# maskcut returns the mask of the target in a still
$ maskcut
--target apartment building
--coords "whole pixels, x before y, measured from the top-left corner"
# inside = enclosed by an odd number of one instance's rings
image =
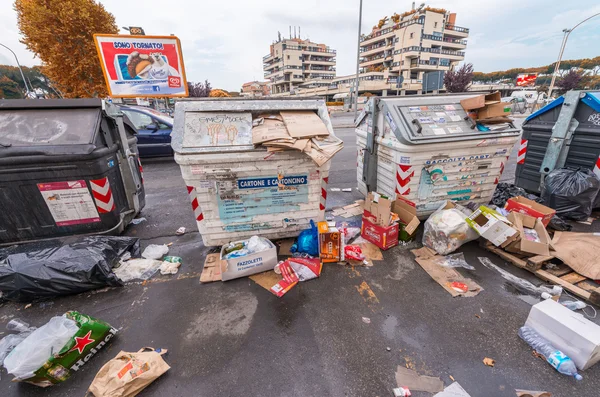
[[[385,17],[375,26],[370,34],[361,36],[360,51],[360,80],[373,81],[369,86],[373,87],[378,86],[382,92],[395,88],[403,94],[421,93],[430,71],[435,72],[453,70],[458,63],[464,59],[469,29],[456,26],[456,14],[442,9],[427,7],[421,7],[401,14],[395,14],[390,18]],[[402,83],[398,84],[399,76],[403,77]],[[380,94],[386,95],[387,91]]]
[[[241,90],[240,95],[246,97],[264,97],[270,95],[270,88],[267,82],[252,81],[243,84]]]
[[[319,44],[298,38],[283,39],[279,38],[277,42],[273,43],[270,47],[270,53],[263,57],[264,77],[269,80],[269,86],[271,94],[281,96],[295,94],[298,88],[302,83],[310,81],[316,86],[321,85],[326,87],[336,74],[336,51],[323,44]]]

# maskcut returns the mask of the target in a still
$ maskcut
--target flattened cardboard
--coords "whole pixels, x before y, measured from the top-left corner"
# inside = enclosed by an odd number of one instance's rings
[[[208,283],[216,281],[221,281],[221,261],[219,252],[218,253],[210,254],[206,257],[202,273],[201,272],[200,281],[202,283]]]
[[[505,207],[505,209],[511,212],[518,212],[526,214],[536,218],[541,218],[543,224],[547,227],[550,221],[556,212],[556,210],[550,208],[521,196],[516,196],[518,197],[513,197],[507,200]]]
[[[463,277],[458,271],[453,268],[444,267],[436,263],[436,259],[440,257],[435,251],[427,247],[422,247],[411,251],[415,257],[416,262],[439,284],[449,293],[454,297],[460,296],[469,297],[475,296],[484,289],[471,279]],[[467,292],[460,292],[451,287],[452,282],[458,282],[466,284],[468,288]]]
[[[291,137],[298,138],[306,138],[318,136],[326,136],[330,133],[322,120],[314,111],[308,110],[303,110],[301,111],[281,111],[280,113]]]
[[[483,108],[485,106],[496,104],[501,102],[501,94],[498,92],[494,92],[494,93],[479,95],[475,97],[466,99],[459,101],[464,110],[471,110]]]
[[[553,239],[551,243],[555,251],[553,255],[561,260],[572,269],[578,273],[593,280],[600,280],[600,261],[599,257],[600,249],[600,236],[595,233],[586,233],[564,232],[555,231]]]
[[[512,223],[514,228],[518,231],[517,238],[504,247],[506,251],[515,253],[541,255],[546,256],[550,256],[550,248],[551,240],[541,220],[521,213],[511,212],[508,216],[508,220]],[[537,232],[540,242],[530,241],[525,238],[524,228],[534,229]]]
[[[290,138],[289,134],[285,125],[283,122],[275,119],[264,119],[263,123],[257,126],[252,128],[252,144],[257,145],[266,142],[281,139]]]

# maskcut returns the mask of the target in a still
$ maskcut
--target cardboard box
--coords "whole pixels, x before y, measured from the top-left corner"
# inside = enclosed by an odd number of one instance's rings
[[[414,203],[400,196],[399,195],[392,205],[392,211],[398,215],[400,223],[399,238],[400,241],[410,241],[414,240],[418,226],[419,226],[420,222],[417,216],[417,211]]]
[[[400,225],[397,223],[385,227],[373,222],[372,219],[364,215],[362,219],[361,236],[366,240],[374,244],[381,249],[386,250],[397,245],[398,245],[399,231]]]
[[[509,104],[500,102],[502,103],[497,103],[486,106],[477,110],[477,120],[506,116],[508,116],[512,113]]]
[[[501,101],[501,95],[498,91],[493,93],[480,95],[472,98],[465,99],[460,101],[460,103],[464,110],[471,110],[483,108],[483,107],[500,103]]]
[[[550,208],[521,196],[519,196],[508,199],[506,204],[505,209],[512,212],[517,212],[532,216],[533,217],[541,219],[543,224],[547,227],[550,221],[556,212],[556,210]]]
[[[551,299],[548,299],[535,305],[531,309],[525,325],[530,327],[547,340],[556,348],[564,353],[572,359],[577,367],[581,370],[589,368],[600,360],[600,326],[588,320],[582,315],[567,308]]]
[[[518,231],[517,239],[503,248],[507,251],[515,253],[541,255],[550,256],[550,250],[551,240],[541,220],[528,215],[515,212],[511,212],[508,217],[508,220],[512,223],[514,228]],[[527,239],[524,228],[535,230],[540,241],[538,242]]]
[[[514,240],[514,237],[519,233],[515,229],[509,226],[510,222],[508,219],[490,208],[481,205],[477,210],[472,213],[466,220],[467,223],[484,238],[491,242],[497,247]]]
[[[286,126],[290,136],[294,138],[305,138],[319,136],[328,136],[329,134],[327,127],[321,118],[312,110],[290,110],[288,111],[281,111],[280,113]]]
[[[371,222],[381,226],[386,227],[390,225],[392,221],[392,200],[375,192],[369,192],[364,204],[364,216],[372,220]]]
[[[263,239],[271,246],[267,250],[235,258],[228,259],[224,259],[225,253],[225,246],[223,246],[220,254],[221,262],[221,277],[222,281],[248,276],[273,269],[278,262],[277,257],[277,250],[274,244],[269,239]],[[247,240],[233,242],[234,244],[243,242]]]
[[[335,227],[335,224],[329,226],[328,222],[323,221],[318,223],[319,256],[324,263],[333,263],[343,261],[344,259],[343,240],[341,232]]]

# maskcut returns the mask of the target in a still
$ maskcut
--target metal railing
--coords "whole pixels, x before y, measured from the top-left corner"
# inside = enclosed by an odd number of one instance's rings
[[[328,49],[330,48],[310,47],[305,47],[293,46],[285,45],[284,43],[283,48],[285,50],[297,50],[301,51],[314,52],[329,53],[336,54],[336,50]]]
[[[445,29],[452,30],[458,32],[465,33],[469,33],[469,29],[467,28],[457,26],[449,24],[448,23],[445,27]]]
[[[431,48],[414,46],[410,46],[403,49],[394,51],[394,54],[398,54],[408,52],[414,51],[419,52],[424,52],[456,56],[460,56],[464,57],[465,53],[466,52],[460,51],[447,50],[438,48]]]

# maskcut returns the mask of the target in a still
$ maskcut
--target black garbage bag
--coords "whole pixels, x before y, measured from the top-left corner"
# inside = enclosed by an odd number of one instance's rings
[[[93,289],[109,286],[123,286],[111,269],[117,264],[121,255],[128,251],[134,256],[139,256],[139,238],[108,236],[87,236],[70,238],[63,240],[52,240],[18,245],[0,249],[0,290],[4,299],[21,302],[28,302],[39,299],[84,292]]]
[[[543,184],[541,197],[546,205],[556,210],[556,214],[565,218],[582,221],[585,221],[590,216],[595,204],[596,198],[600,189],[600,182],[590,169],[570,168],[562,168],[551,171],[546,177]]]
[[[573,227],[573,226],[567,223],[563,218],[558,215],[555,214],[551,219],[548,225],[548,227],[557,231],[571,231]]]
[[[523,188],[507,183],[498,183],[495,190],[490,202],[500,208],[504,208],[506,201],[510,198],[520,196],[524,197],[537,202],[541,202],[541,199],[537,196],[532,194],[528,194]]]

